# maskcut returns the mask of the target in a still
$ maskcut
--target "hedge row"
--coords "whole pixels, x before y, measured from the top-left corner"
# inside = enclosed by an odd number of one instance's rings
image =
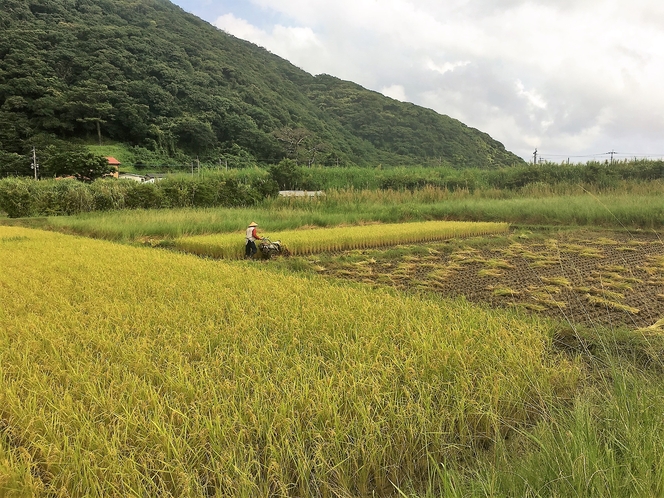
[[[245,184],[231,178],[209,177],[198,178],[194,177],[176,176],[167,178],[155,183],[140,183],[130,180],[103,179],[90,183],[84,183],[74,180],[47,180],[37,181],[21,178],[9,178],[0,180],[0,211],[4,211],[11,217],[69,215],[85,212],[105,210],[201,207],[212,207],[219,206],[228,207],[252,205],[269,196],[278,194],[278,186],[274,181],[267,179],[257,179],[253,184]]]

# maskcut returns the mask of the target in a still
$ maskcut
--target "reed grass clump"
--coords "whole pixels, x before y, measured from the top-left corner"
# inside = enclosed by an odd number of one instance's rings
[[[0,464],[5,486],[29,487],[34,476],[51,496],[355,496],[386,495],[410,482],[420,491],[436,485],[429,472],[431,462],[451,462],[506,435],[512,428],[538,420],[553,399],[574,389],[579,370],[575,363],[547,354],[551,331],[535,319],[475,306],[463,300],[441,301],[275,273],[248,264],[210,261],[175,253],[18,228],[0,227]]]

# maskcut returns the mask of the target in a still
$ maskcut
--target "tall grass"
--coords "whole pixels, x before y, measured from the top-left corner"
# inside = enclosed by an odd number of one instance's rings
[[[612,164],[601,164],[597,162],[571,165],[541,164],[493,169],[434,167],[416,167],[340,168],[323,167],[302,169],[303,176],[300,187],[311,190],[322,189],[340,189],[349,188],[374,190],[378,189],[413,190],[429,185],[449,190],[467,189],[472,191],[490,189],[510,190],[514,191],[531,184],[550,185],[578,185],[613,188],[626,181],[634,183],[647,183],[664,179],[664,161],[617,161]]]
[[[585,385],[569,403],[553,404],[546,416],[531,429],[519,429],[510,440],[498,440],[491,451],[460,467],[446,466],[432,461],[432,473],[439,484],[424,493],[403,489],[403,495],[421,498],[444,496],[454,497],[515,496],[539,497],[566,496],[593,497],[664,497],[664,390],[662,382],[664,375],[664,336],[660,333],[645,333],[633,330],[617,342],[613,332],[594,331],[591,343],[584,353],[587,375]]]
[[[385,495],[409,483],[424,492],[430,482],[430,460],[450,462],[517,427],[537,421],[555,397],[570,392],[579,374],[575,364],[546,354],[551,334],[545,323],[475,306],[463,301],[427,301],[383,291],[328,284],[323,279],[277,275],[243,263],[226,264],[159,251],[18,228],[0,227],[0,415],[3,436],[12,435],[9,487],[21,485],[20,454],[49,494],[75,496],[358,496]]]
[[[590,496],[625,497],[664,497],[664,405],[661,387],[656,389],[646,376],[619,368],[599,386],[576,398],[571,410],[556,409],[550,421],[543,423],[532,432],[523,435],[532,451],[520,460],[505,453],[506,461],[512,464],[484,468],[482,479],[487,487],[492,483],[492,493],[498,495],[511,494],[521,496]]]
[[[557,195],[546,190],[530,197],[501,198],[503,191],[491,191],[484,196],[461,191],[450,193],[444,190],[429,188],[413,192],[352,191],[330,192],[326,196],[309,200],[279,199],[264,202],[261,206],[249,208],[178,209],[168,210],[142,210],[84,214],[71,217],[52,217],[47,221],[52,227],[95,237],[118,240],[131,240],[143,237],[165,237],[172,238],[190,235],[236,232],[243,229],[251,221],[256,221],[267,231],[272,232],[310,226],[326,227],[362,224],[373,222],[394,223],[409,221],[444,220],[614,227],[658,229],[664,225],[664,203],[660,192],[647,190],[627,193],[602,193],[584,192],[573,195]]]

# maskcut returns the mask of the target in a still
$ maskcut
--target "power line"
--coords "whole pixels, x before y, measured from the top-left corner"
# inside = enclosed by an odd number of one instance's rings
[[[614,155],[626,156],[653,157],[660,157],[664,156],[664,152],[662,153],[646,153],[624,152],[619,152],[613,151]],[[605,152],[603,153],[585,154],[581,155],[559,154],[543,154],[547,156],[568,157],[593,157],[603,155],[608,155],[613,152]]]
[[[597,158],[600,157],[609,156],[612,164],[614,157],[623,159],[630,158],[635,160],[640,159],[646,159],[651,158],[664,159],[664,153],[646,153],[624,152],[618,152],[614,150],[607,152],[588,154],[579,154],[575,155],[569,154],[546,154],[538,153],[540,162],[550,158],[566,158],[569,160],[570,158],[581,159]]]

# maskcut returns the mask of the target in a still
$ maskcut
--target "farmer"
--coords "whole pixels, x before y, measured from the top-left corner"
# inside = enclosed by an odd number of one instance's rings
[[[252,258],[257,251],[257,247],[254,241],[263,239],[256,234],[256,227],[259,225],[255,222],[251,222],[248,226],[246,233],[246,243],[245,258]]]

